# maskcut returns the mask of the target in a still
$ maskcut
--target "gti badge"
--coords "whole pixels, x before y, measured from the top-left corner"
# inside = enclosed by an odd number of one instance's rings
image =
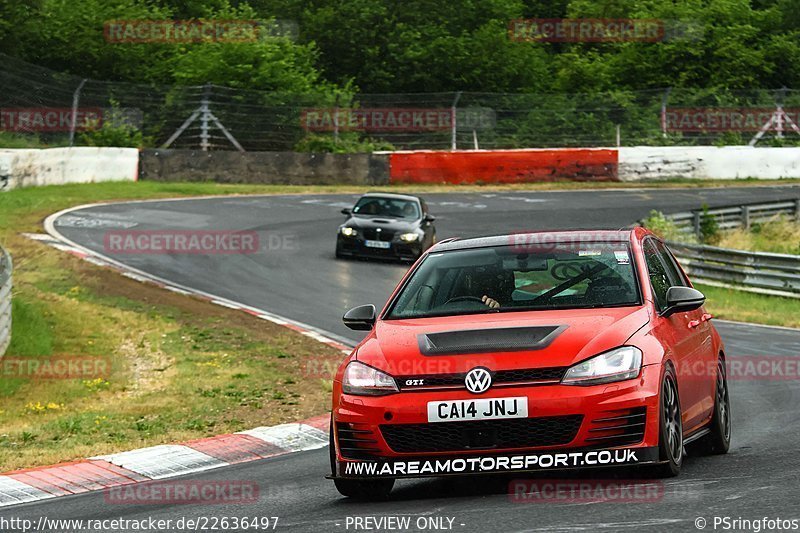
[[[477,367],[468,372],[465,378],[465,384],[468,391],[475,394],[479,394],[484,392],[489,389],[492,383],[492,377],[489,371],[485,368]]]

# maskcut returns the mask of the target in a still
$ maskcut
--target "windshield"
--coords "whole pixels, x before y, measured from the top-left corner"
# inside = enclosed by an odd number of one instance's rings
[[[515,246],[501,246],[430,254],[415,272],[395,300],[386,318],[391,319],[513,311],[630,306],[639,304],[640,299],[629,248],[626,243],[589,243],[581,243],[579,249],[572,245],[554,246],[545,251],[535,250],[522,252]],[[492,299],[491,306],[486,301]]]
[[[419,218],[419,209],[418,205],[415,201],[400,199],[370,196],[372,197],[362,197],[357,203],[353,210],[353,215],[368,217],[385,217],[394,218],[415,219]]]

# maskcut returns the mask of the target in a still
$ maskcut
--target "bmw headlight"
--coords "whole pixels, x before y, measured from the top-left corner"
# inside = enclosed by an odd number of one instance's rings
[[[381,371],[356,361],[349,364],[345,370],[342,382],[342,389],[344,393],[356,395],[366,395],[373,396],[389,394],[398,392],[397,386],[393,378],[387,374]]]
[[[419,234],[415,233],[404,233],[399,236],[400,240],[407,243],[416,242],[420,238]]]
[[[562,380],[562,384],[577,385],[592,385],[610,383],[635,378],[639,375],[642,363],[642,351],[634,346],[623,346],[588,359],[569,368]]]
[[[344,226],[340,228],[340,233],[345,236],[350,237],[356,236],[357,232],[357,230],[356,229],[351,227]]]

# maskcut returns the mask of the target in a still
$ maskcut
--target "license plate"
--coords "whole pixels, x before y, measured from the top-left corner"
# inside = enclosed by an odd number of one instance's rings
[[[365,240],[365,245],[366,247],[375,248],[386,249],[390,248],[390,242],[384,241]]]
[[[441,422],[497,419],[524,418],[528,417],[528,410],[527,397],[511,397],[509,398],[485,398],[468,400],[446,401],[433,401],[427,403],[428,422]]]

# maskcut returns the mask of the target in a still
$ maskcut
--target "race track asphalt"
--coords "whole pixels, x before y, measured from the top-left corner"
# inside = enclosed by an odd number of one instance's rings
[[[731,452],[726,456],[687,457],[681,477],[658,482],[659,497],[630,503],[512,503],[507,493],[510,477],[399,481],[389,502],[359,503],[340,498],[332,483],[322,478],[328,471],[327,449],[305,452],[200,473],[189,478],[207,480],[252,479],[262,488],[258,503],[243,505],[108,505],[101,493],[90,493],[2,509],[0,518],[170,518],[210,516],[279,516],[278,531],[355,531],[353,517],[411,516],[413,527],[417,518],[453,518],[452,531],[478,532],[595,530],[616,531],[697,531],[695,519],[704,517],[707,530],[714,530],[713,517],[800,519],[800,460],[796,452],[800,436],[800,387],[797,380],[738,379],[730,382],[734,432]],[[249,230],[259,232],[262,251],[251,255],[200,255],[108,254],[119,261],[171,281],[307,323],[352,344],[361,337],[340,324],[344,310],[362,303],[383,304],[408,265],[334,259],[335,230],[344,218],[338,211],[353,204],[355,195],[286,195],[127,203],[92,207],[69,213],[56,220],[56,229],[70,240],[103,253],[104,237],[109,230]],[[669,213],[693,208],[800,196],[799,188],[730,188],[723,189],[627,190],[551,192],[513,192],[425,195],[437,220],[438,238],[566,228],[619,228],[631,224],[655,208]],[[800,344],[800,331],[717,322],[730,356],[751,355],[796,358]],[[555,479],[647,479],[646,473],[634,470],[608,470],[589,473],[549,476]]]

